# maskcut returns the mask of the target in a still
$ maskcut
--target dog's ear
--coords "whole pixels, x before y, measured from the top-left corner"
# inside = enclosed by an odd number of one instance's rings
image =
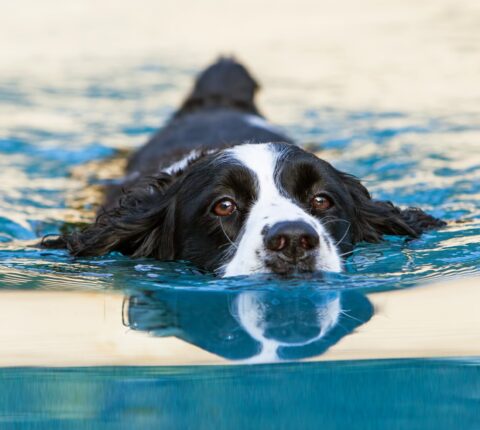
[[[124,195],[117,206],[100,214],[95,223],[78,232],[61,236],[57,239],[43,241],[42,246],[49,248],[67,248],[73,256],[97,256],[116,251],[135,257],[152,257],[164,260],[174,259],[175,253],[174,241],[175,223],[175,194],[172,175],[162,174],[154,178],[150,178],[148,183],[140,184]]]
[[[339,171],[343,182],[347,189],[354,203],[354,214],[352,225],[352,229],[354,242],[359,242],[363,241],[376,243],[380,241],[384,235],[404,235],[412,237],[418,237],[424,230],[439,228],[447,224],[445,222],[430,215],[418,208],[414,208],[400,209],[392,203],[388,201],[377,201],[372,199],[370,194],[367,190],[356,177],[340,172]]]

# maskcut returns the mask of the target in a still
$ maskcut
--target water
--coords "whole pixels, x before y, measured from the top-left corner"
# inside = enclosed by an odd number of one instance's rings
[[[0,415],[3,419],[2,428],[10,429],[16,417],[24,417],[30,428],[71,429],[99,428],[116,429],[192,428],[199,429],[223,428],[234,429],[274,428],[283,429],[349,428],[358,429],[457,429],[459,421],[465,429],[477,429],[480,417],[478,407],[480,393],[478,361],[440,361],[432,360],[374,361],[367,362],[317,363],[227,367],[139,368],[36,369],[10,369],[0,371],[3,389],[0,395]]]
[[[191,4],[193,18],[181,16],[178,7],[169,8],[150,1],[136,11],[121,2],[114,12],[95,4],[69,9],[60,2],[41,7],[30,1],[27,7],[9,6],[9,22],[2,23],[0,89],[0,293],[3,299],[0,357],[0,428],[191,428],[243,428],[344,428],[479,428],[478,360],[449,345],[462,309],[440,315],[428,311],[411,331],[427,344],[434,337],[452,359],[407,359],[357,360],[305,363],[280,361],[322,358],[364,332],[379,314],[389,323],[396,319],[378,306],[375,297],[408,291],[412,310],[426,284],[442,280],[460,288],[461,279],[480,276],[480,123],[478,6],[475,1],[390,2],[388,6],[370,0],[359,6],[340,2],[319,8],[316,2],[305,1],[293,12],[287,4],[275,5],[276,20],[269,20],[272,6],[247,3],[236,13],[217,3],[223,21]],[[196,72],[219,52],[237,51],[263,83],[261,109],[295,139],[341,169],[361,177],[375,197],[422,209],[449,222],[447,227],[413,240],[389,236],[382,244],[360,244],[347,262],[345,273],[280,281],[263,276],[221,279],[199,274],[186,262],[169,263],[129,259],[118,254],[73,260],[62,251],[47,251],[34,247],[39,238],[91,220],[102,180],[120,174],[124,153],[142,144],[172,113],[188,89]],[[384,335],[398,341],[398,348],[386,356],[419,356],[405,330]],[[168,365],[149,367],[150,350],[161,356],[163,345],[186,348],[164,360]],[[255,323],[246,329],[241,310],[255,309]],[[245,21],[264,30],[259,33],[242,29]],[[468,342],[477,350],[474,323]],[[399,314],[408,322],[414,311],[407,308]],[[89,341],[98,332],[100,340],[92,350]],[[388,339],[376,338],[377,353]],[[208,363],[223,364],[227,361],[234,366],[196,366]],[[132,338],[123,351],[113,347]],[[87,307],[89,296],[100,307]],[[51,298],[47,305],[35,293]],[[464,302],[477,300],[467,292]]]

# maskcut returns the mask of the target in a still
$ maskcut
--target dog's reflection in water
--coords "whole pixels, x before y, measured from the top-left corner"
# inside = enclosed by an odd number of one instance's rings
[[[156,336],[175,336],[212,353],[231,360],[246,360],[254,362],[266,362],[306,358],[321,354],[343,337],[371,318],[374,308],[365,296],[355,291],[335,291],[280,289],[261,291],[213,291],[165,288],[159,288],[154,290],[135,291],[125,302],[126,325],[135,330],[147,331]]]

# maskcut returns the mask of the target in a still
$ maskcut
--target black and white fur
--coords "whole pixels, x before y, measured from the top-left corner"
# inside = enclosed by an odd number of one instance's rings
[[[94,224],[81,231],[43,242],[45,246],[65,246],[74,256],[94,256],[116,251],[135,257],[151,257],[161,260],[189,260],[202,269],[224,276],[244,275],[263,272],[285,275],[301,272],[328,271],[342,271],[342,260],[358,242],[379,242],[384,234],[402,235],[417,237],[426,229],[439,227],[445,224],[416,208],[400,209],[389,202],[375,201],[357,178],[337,170],[328,163],[294,145],[278,128],[268,123],[255,106],[254,96],[258,86],[245,68],[231,59],[221,59],[200,75],[191,94],[169,123],[129,159],[125,177],[120,185],[107,190],[105,207]],[[219,216],[214,213],[215,204],[224,199],[234,202],[236,210],[228,216]],[[315,196],[321,196],[329,201],[329,208],[318,210],[310,204]]]

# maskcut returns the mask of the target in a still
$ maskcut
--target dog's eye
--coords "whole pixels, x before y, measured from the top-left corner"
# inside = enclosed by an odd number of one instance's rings
[[[311,200],[311,205],[314,210],[319,211],[324,211],[328,209],[333,206],[333,202],[332,202],[331,198],[324,194],[316,194]]]
[[[215,215],[222,217],[228,216],[232,214],[237,208],[236,204],[233,200],[226,198],[217,202],[214,206],[212,210]]]

